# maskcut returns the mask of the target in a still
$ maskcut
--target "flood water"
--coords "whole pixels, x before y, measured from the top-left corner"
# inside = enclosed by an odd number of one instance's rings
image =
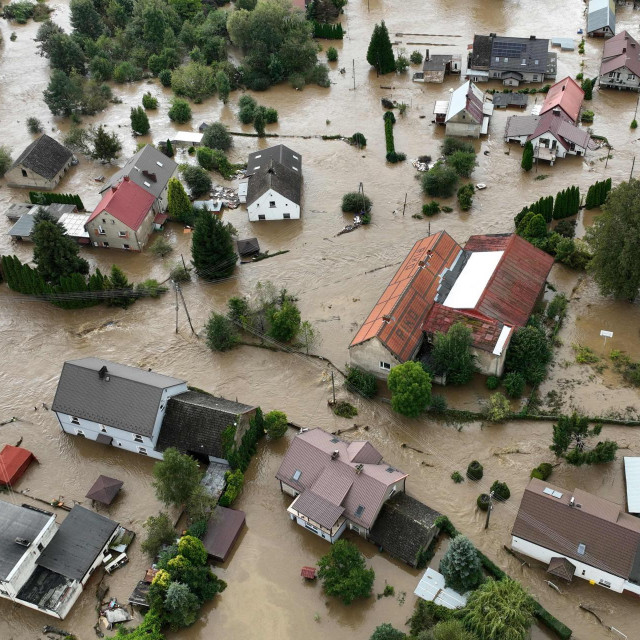
[[[362,152],[338,140],[283,138],[303,156],[304,188],[303,218],[299,221],[250,225],[243,207],[223,214],[244,237],[258,237],[262,250],[289,250],[288,254],[237,268],[233,278],[221,284],[191,283],[182,288],[196,328],[201,328],[211,310],[222,310],[230,295],[250,295],[258,281],[270,280],[297,295],[303,316],[317,326],[322,339],[316,350],[340,367],[348,360],[348,343],[415,240],[427,234],[430,222],[411,218],[425,202],[410,164],[386,165],[381,97],[389,97],[411,105],[395,126],[396,148],[410,159],[426,153],[436,158],[444,132],[431,123],[434,100],[444,98],[461,80],[452,76],[442,85],[420,85],[394,75],[376,78],[364,58],[373,25],[382,19],[407,53],[427,47],[406,42],[430,42],[431,52],[465,51],[475,32],[569,38],[585,25],[582,1],[527,0],[400,2],[350,0],[342,20],[347,33],[343,42],[334,42],[341,59],[331,67],[331,89],[309,87],[300,93],[284,85],[256,95],[259,103],[279,109],[280,123],[267,129],[291,136],[364,133],[369,144]],[[282,409],[295,423],[335,430],[351,424],[333,415],[327,406],[330,389],[326,366],[301,356],[244,347],[214,355],[192,334],[182,311],[176,335],[173,297],[140,301],[126,311],[104,307],[69,312],[27,299],[1,286],[0,323],[3,356],[0,362],[0,423],[14,415],[20,420],[0,428],[0,443],[22,441],[39,458],[15,488],[47,500],[61,496],[70,504],[88,502],[83,496],[101,472],[125,480],[123,493],[106,514],[141,534],[143,521],[160,508],[152,492],[150,460],[62,434],[53,415],[40,405],[51,403],[62,364],[65,359],[94,355],[186,378],[191,385],[269,410]],[[524,567],[504,550],[530,470],[542,461],[550,461],[551,425],[539,422],[457,426],[399,418],[385,404],[350,398],[360,411],[355,421],[370,428],[348,434],[371,439],[388,461],[409,473],[408,492],[448,516],[478,546],[574,630],[577,639],[614,637],[577,605],[591,605],[607,623],[634,637],[639,617],[638,601],[581,582],[561,586],[562,595],[546,586],[544,567]],[[319,586],[301,583],[300,566],[313,563],[328,549],[321,540],[290,523],[274,475],[287,442],[262,444],[237,507],[246,511],[248,527],[229,562],[217,571],[230,584],[194,627],[173,636],[185,640],[201,640],[212,637],[259,639],[342,637],[366,640],[376,625],[387,621],[402,629],[413,607],[419,573],[378,554],[370,544],[358,542],[376,571],[375,593],[381,593],[386,581],[395,587],[396,596],[345,607],[324,597]],[[472,181],[487,183],[470,212],[442,213],[430,219],[431,232],[445,229],[462,243],[470,234],[512,232],[514,215],[526,204],[576,183],[584,193],[594,181],[611,176],[616,183],[628,178],[638,139],[629,128],[636,106],[636,94],[596,91],[590,107],[595,113],[594,132],[608,137],[613,149],[605,172],[605,149],[526,173],[520,171],[520,147],[502,142],[506,118],[516,111],[495,111],[489,136],[475,143],[479,160]],[[638,390],[626,387],[615,372],[575,364],[572,343],[587,345],[604,357],[614,347],[640,359],[639,306],[602,299],[592,281],[556,265],[550,280],[572,298],[551,373],[540,393],[557,390],[567,407],[598,415],[640,409]],[[13,148],[14,158],[30,139],[24,122],[29,115],[41,118],[47,132],[61,140],[70,123],[50,116],[41,96],[50,76],[46,60],[36,55],[34,38],[39,24],[13,25],[0,21],[4,43],[0,49],[0,119],[3,143]],[[171,94],[156,82],[112,86],[123,102],[83,123],[104,122],[123,138],[122,163],[139,141],[130,135],[129,112],[147,90],[160,97],[160,109],[150,113],[151,134],[142,141],[163,141],[177,128],[166,117]],[[82,255],[105,271],[116,261],[134,282],[151,277],[163,280],[181,253],[189,260],[189,238],[178,225],[163,232],[176,249],[167,259],[87,248]],[[625,497],[621,455],[615,463],[593,469],[558,466],[551,481],[571,491],[576,485],[624,505]],[[55,620],[3,600],[0,604],[0,639],[40,638],[39,629]],[[82,157],[57,190],[80,194],[88,209],[99,202],[95,178],[117,170]],[[373,225],[335,238],[348,219],[339,210],[342,193],[357,189],[360,181],[374,203]],[[96,577],[61,626],[85,640],[94,638]],[[213,98],[193,107],[193,123],[178,128],[192,130],[202,121],[221,120],[234,131],[249,130],[236,121],[237,91],[226,106]],[[111,595],[125,601],[148,564],[135,541],[128,565],[107,579]],[[508,482],[513,498],[495,509],[488,532],[475,506],[475,497],[497,479]],[[488,397],[481,377],[470,388],[443,391],[453,407],[478,408]],[[485,465],[482,486],[454,485],[449,476],[475,458]],[[605,427],[606,435],[630,449],[624,455],[640,455],[640,432],[631,428]],[[31,246],[12,243],[5,234],[10,224],[0,215],[0,251],[31,260]],[[595,39],[586,45],[584,77],[596,76],[603,42]],[[580,72],[578,51],[558,53],[558,79]],[[239,161],[268,142],[236,137],[231,159]],[[616,24],[637,36],[640,14],[619,5]],[[68,29],[68,2],[54,0],[52,19]],[[0,209],[27,195],[0,183]],[[614,330],[614,339],[603,346],[599,330]],[[592,223],[597,212],[585,212],[579,230]],[[406,32],[432,35],[396,37]],[[401,448],[403,442],[424,452]],[[22,494],[7,498],[28,502]]]

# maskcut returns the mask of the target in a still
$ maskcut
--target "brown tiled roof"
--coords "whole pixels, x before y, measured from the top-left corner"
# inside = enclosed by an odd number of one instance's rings
[[[356,441],[358,442],[353,442],[348,445],[348,452],[352,462],[356,463],[379,464],[382,460],[382,456],[369,441]]]
[[[571,77],[567,77],[552,86],[548,92],[542,105],[540,115],[559,107],[573,122],[577,122],[584,95],[584,91]]]
[[[299,434],[293,439],[276,475],[277,479],[299,491],[301,495],[297,500],[295,508],[324,526],[331,527],[342,513],[350,520],[366,528],[370,528],[382,505],[389,486],[406,477],[404,473],[387,465],[374,447],[368,443],[355,447],[358,443],[348,443],[320,429],[314,429]],[[379,463],[357,462],[361,454],[366,454],[367,458],[373,459],[375,453]],[[327,526],[310,515],[309,511],[322,518],[335,519]],[[333,460],[332,453],[337,450],[339,455]],[[294,480],[295,471],[300,471],[298,479]],[[363,509],[356,516],[359,506]]]
[[[640,76],[640,46],[636,40],[626,31],[622,31],[613,37],[605,41],[604,46],[602,63],[600,70],[600,75],[604,75],[625,66],[636,75]]]
[[[576,567],[569,560],[564,557],[552,557],[547,568],[547,572],[562,578],[568,581],[571,581],[575,572]]]
[[[292,505],[293,509],[306,516],[313,521],[326,528],[331,529],[346,509],[340,505],[334,503],[311,490],[306,490],[298,496]]]
[[[401,362],[410,358],[420,342],[422,324],[433,303],[445,268],[450,268],[461,250],[460,246],[446,232],[442,231],[416,242],[364,323],[354,338],[350,346],[354,346],[375,337]]]
[[[493,251],[504,251],[512,235],[513,234],[487,234],[470,236],[464,247],[466,251],[476,252]]]
[[[576,488],[573,494],[541,480],[532,479],[525,490],[513,529],[512,535],[625,579],[632,578],[639,580],[640,576],[634,574],[634,561],[640,550],[640,520],[623,512],[620,506]],[[562,497],[555,497],[544,492],[545,488],[560,493]],[[578,545],[584,545],[584,554],[578,553]],[[571,507],[569,502],[573,496],[575,506]]]

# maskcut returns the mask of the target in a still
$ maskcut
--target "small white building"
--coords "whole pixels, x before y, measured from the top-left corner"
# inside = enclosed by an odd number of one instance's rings
[[[462,608],[467,604],[468,594],[460,594],[452,589],[445,586],[445,579],[443,575],[429,567],[425,572],[415,590],[413,594],[426,601],[433,602],[437,605],[445,607],[452,610]]]
[[[249,154],[246,175],[248,179],[246,201],[250,222],[259,221],[293,219],[299,219],[301,214],[302,172],[301,156],[284,145],[279,145]]]
[[[471,81],[467,81],[452,93],[444,119],[447,136],[454,136],[479,138],[481,134],[486,135],[488,131],[489,121],[493,111],[493,102],[484,102],[484,95]],[[439,115],[434,111],[437,120]]]
[[[627,508],[628,512],[636,515],[640,515],[640,457],[624,457],[624,470],[626,486],[627,504]]]
[[[512,549],[548,565],[548,571],[569,581],[575,576],[615,592],[627,592],[640,596],[640,519],[623,511],[619,505],[579,489],[570,492],[541,480],[533,478],[529,483],[524,493],[512,532]]]

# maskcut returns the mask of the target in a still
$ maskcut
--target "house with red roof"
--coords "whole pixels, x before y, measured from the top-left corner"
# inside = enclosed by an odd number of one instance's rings
[[[515,234],[479,235],[470,237],[463,248],[444,231],[417,241],[349,346],[350,364],[370,372],[380,378],[386,378],[392,367],[410,360],[428,356],[429,347],[438,331],[446,333],[453,323],[462,322],[472,331],[472,350],[480,371],[488,375],[502,375],[507,348],[515,330],[525,325],[544,289],[546,280],[554,259]]]
[[[567,77],[552,86],[548,92],[543,103],[540,112],[540,116],[552,111],[561,112],[573,123],[578,122],[582,103],[584,98],[584,91],[571,77]]]
[[[85,229],[89,234],[93,246],[138,251],[143,249],[153,229],[155,213],[153,209],[156,198],[125,175],[119,183],[110,187],[85,224]]]
[[[632,90],[636,91],[640,90],[640,45],[626,30],[605,41],[599,77],[599,83],[600,87]]]

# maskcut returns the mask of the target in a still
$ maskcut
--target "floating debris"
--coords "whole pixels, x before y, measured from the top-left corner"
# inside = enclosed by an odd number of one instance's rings
[[[411,161],[412,166],[418,171],[421,172],[425,172],[429,170],[429,163],[421,162],[420,163],[419,159],[416,159]]]

